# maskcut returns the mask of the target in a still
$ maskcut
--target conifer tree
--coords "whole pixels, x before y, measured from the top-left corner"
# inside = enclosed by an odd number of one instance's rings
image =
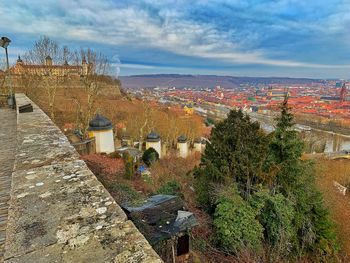
[[[276,129],[272,136],[269,148],[269,154],[266,163],[270,170],[273,168],[277,171],[272,189],[272,192],[281,193],[294,203],[295,215],[293,221],[296,233],[294,243],[294,249],[299,255],[309,251],[321,255],[329,255],[334,253],[337,249],[336,236],[333,229],[332,223],[329,217],[327,209],[324,207],[322,195],[315,187],[314,172],[314,168],[312,163],[308,161],[303,161],[301,158],[303,151],[303,144],[297,133],[293,128],[293,117],[287,103],[288,101],[286,97],[281,108],[281,115],[277,120]]]
[[[231,111],[226,120],[219,123],[213,128],[210,139],[202,158],[200,168],[195,169],[196,183],[196,193],[199,203],[213,216],[213,220],[217,244],[226,251],[232,253],[237,253],[241,250],[250,249],[256,250],[260,247],[261,241],[265,242],[269,257],[273,262],[283,259],[299,257],[303,255],[318,256],[320,260],[328,260],[338,249],[334,229],[327,210],[324,205],[321,193],[316,189],[314,177],[314,168],[311,162],[302,160],[303,144],[293,126],[293,116],[290,112],[286,98],[281,107],[281,115],[278,119],[275,131],[267,136],[261,131],[258,123],[251,123],[250,119],[240,111]]]
[[[207,178],[199,180],[204,180],[206,184],[209,182],[214,183],[237,184],[239,192],[245,200],[252,194],[252,188],[261,181],[262,175],[262,167],[265,161],[267,142],[265,134],[260,129],[260,125],[256,122],[252,123],[248,115],[244,115],[242,111],[231,110],[227,118],[223,121],[218,123],[212,131],[209,144],[207,144],[205,151],[202,157],[200,171],[197,171],[197,176]]]
[[[294,123],[293,120],[293,116],[290,112],[287,102],[287,98],[286,97],[281,107],[281,113],[280,117],[276,119],[277,124],[269,145],[269,152],[267,162],[269,169],[277,167],[279,172],[277,173],[273,187],[276,187],[286,195],[290,192],[291,188],[295,187],[295,183],[298,183],[297,177],[303,173],[303,168],[300,161],[303,151],[303,142],[298,138],[298,134],[293,128]]]

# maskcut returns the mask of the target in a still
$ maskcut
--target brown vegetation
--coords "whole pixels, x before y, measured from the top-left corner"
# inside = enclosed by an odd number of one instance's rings
[[[97,95],[93,94],[94,104],[90,112],[99,112],[111,120],[115,125],[120,124],[126,128],[126,134],[130,136],[134,140],[139,140],[141,136],[145,138],[148,133],[153,130],[157,131],[161,136],[163,143],[173,147],[176,142],[177,137],[184,134],[192,140],[204,134],[205,128],[201,117],[194,115],[185,117],[185,113],[172,108],[168,108],[135,99],[130,101],[123,96],[114,96],[106,95],[102,92]],[[55,123],[61,128],[68,123],[73,123],[76,128],[80,127],[81,114],[88,105],[88,93],[82,88],[60,87],[56,89],[55,98],[55,105],[54,109]],[[46,93],[37,89],[33,92],[28,94],[44,111],[50,113],[50,104]],[[122,128],[116,131],[119,138],[123,135]],[[146,119],[148,120],[143,129],[141,129],[144,124]],[[145,107],[149,109],[147,112],[144,111]],[[16,90],[21,91],[21,89]]]
[[[350,262],[350,238],[349,240],[350,232],[350,226],[349,222],[350,214],[350,197],[349,193],[344,196],[337,190],[333,183],[335,181],[345,186],[350,187],[350,160],[332,160],[321,158],[316,160],[317,174],[316,179],[317,185],[323,194],[326,205],[329,208],[331,216],[337,224],[337,235],[342,246],[343,258],[344,262]]]

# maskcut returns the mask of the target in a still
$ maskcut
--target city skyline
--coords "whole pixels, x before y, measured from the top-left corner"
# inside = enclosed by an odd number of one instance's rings
[[[350,29],[346,27],[350,20],[350,3],[344,0],[308,2],[292,0],[266,1],[260,0],[238,1],[156,1],[152,0],[130,1],[46,1],[44,5],[40,0],[7,2],[0,0],[2,21],[0,25],[0,32],[13,40],[9,49],[11,62],[33,45],[40,36],[46,35],[62,44],[76,48],[83,47],[90,47],[107,55],[114,66],[120,66],[120,75],[169,73],[192,74],[207,74],[241,76],[269,76],[327,78],[349,78],[350,66]]]

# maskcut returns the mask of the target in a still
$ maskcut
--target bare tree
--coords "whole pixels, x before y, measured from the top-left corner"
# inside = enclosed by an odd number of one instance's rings
[[[98,53],[90,49],[86,50],[82,49],[78,52],[74,52],[74,56],[76,62],[85,60],[86,64],[86,69],[83,68],[81,79],[82,85],[85,92],[85,96],[74,96],[73,100],[74,99],[77,106],[77,119],[78,126],[85,137],[87,136],[87,131],[89,122],[95,112],[95,103],[97,98],[100,94],[104,79],[109,72],[110,65],[106,57],[102,53]]]
[[[27,68],[24,68],[22,73],[18,76],[17,75],[18,86],[22,89],[25,94],[35,100],[37,97],[40,91],[39,90],[39,86],[42,80],[42,76],[39,74],[34,72],[30,72]]]
[[[144,141],[145,133],[145,129],[148,125],[149,128],[151,125],[151,129],[154,129],[154,127],[152,127],[150,122],[151,122],[152,109],[148,103],[143,103],[143,108],[144,116],[142,124],[140,127],[139,132],[139,150],[142,151],[143,139]]]
[[[43,36],[33,44],[33,48],[27,51],[24,55],[24,59],[27,64],[45,64],[46,56],[50,56],[55,64],[63,64],[65,61],[69,62],[73,62],[73,54],[67,46],[60,47],[57,41],[51,39],[47,36]]]
[[[5,95],[5,87],[6,71],[5,73],[6,69],[6,64],[5,60],[0,60],[0,89],[1,93],[4,93]]]
[[[41,87],[43,87],[44,91],[45,92],[48,104],[50,117],[53,120],[55,120],[55,108],[56,96],[58,87],[62,86],[65,82],[66,80],[66,76],[59,76],[53,75],[51,71],[47,69],[47,72],[40,78],[41,82]]]

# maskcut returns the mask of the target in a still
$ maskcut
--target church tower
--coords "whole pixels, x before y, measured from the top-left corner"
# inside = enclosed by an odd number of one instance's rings
[[[16,64],[21,65],[23,65],[23,62],[20,56],[19,55],[16,63]]]
[[[84,75],[84,76],[88,75],[88,64],[85,58],[86,57],[83,57],[82,62],[82,75]]]
[[[48,55],[45,59],[45,65],[48,66],[52,66],[53,62],[52,64],[52,58]]]

